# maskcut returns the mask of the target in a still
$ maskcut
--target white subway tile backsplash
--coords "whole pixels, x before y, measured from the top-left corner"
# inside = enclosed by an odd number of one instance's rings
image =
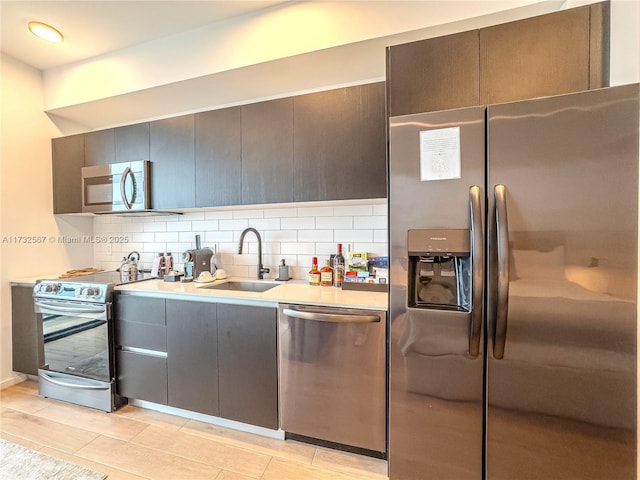
[[[353,229],[353,217],[349,216],[338,217],[332,216],[330,217],[322,217],[316,218],[316,228],[321,229]]]
[[[375,216],[357,216],[353,218],[353,229],[381,229],[387,227],[387,216]]]
[[[373,230],[334,230],[334,238],[337,243],[356,242],[373,242]]]
[[[175,268],[182,269],[181,253],[188,249],[195,248],[195,235],[200,233],[203,247],[217,248],[216,262],[219,268],[224,268],[230,276],[252,277],[256,275],[257,254],[258,246],[256,237],[252,234],[246,235],[243,255],[238,255],[237,250],[241,232],[248,227],[257,228],[263,240],[263,264],[271,270],[268,278],[277,277],[279,261],[285,259],[292,277],[298,279],[306,279],[314,256],[318,256],[320,266],[324,265],[324,260],[337,251],[337,243],[342,243],[345,254],[349,245],[353,251],[366,251],[373,255],[388,255],[387,207],[385,202],[377,199],[367,203],[362,201],[350,202],[317,202],[303,205],[251,207],[247,208],[195,209],[187,211],[182,215],[155,217],[118,217],[112,216],[94,217],[94,235],[106,233],[123,233],[129,237],[129,243],[111,245],[111,254],[107,255],[106,245],[98,244],[94,246],[95,266],[106,269],[114,269],[120,266],[121,258],[132,250],[140,252],[143,266],[150,269],[154,256],[159,252],[172,251]]]
[[[233,242],[233,232],[229,231],[211,231],[205,233],[204,241],[207,243],[229,242]]]
[[[313,255],[315,252],[315,243],[304,243],[302,242],[298,243],[294,243],[282,242],[281,245],[281,252],[284,254],[291,254],[289,255],[300,254]]]
[[[181,220],[182,221],[170,222],[172,223],[167,223],[167,231],[175,231],[179,232],[184,231],[191,231],[192,229],[192,223],[191,221],[187,221]]]
[[[316,229],[316,221],[315,217],[296,217],[294,218],[285,218],[281,219],[281,228],[286,229],[295,229],[299,230],[306,229]]]
[[[386,217],[388,214],[388,206],[386,202],[379,204],[375,204],[371,207],[373,207],[373,215],[381,215]]]
[[[300,230],[298,233],[298,241],[303,242],[333,242],[334,230]]]
[[[219,220],[219,230],[234,231],[240,231],[240,232],[249,226],[248,220],[244,219],[236,219],[232,220]]]
[[[205,211],[205,219],[208,220],[228,220],[233,219],[233,212],[231,211]]]
[[[215,231],[219,230],[219,222],[215,220],[201,220],[197,221],[191,221],[192,226],[192,230],[196,230],[204,232]]]
[[[290,217],[298,217],[298,208],[275,208],[273,209],[265,209],[264,214],[264,218],[272,218],[277,217],[281,218]]]
[[[179,240],[179,232],[156,232],[155,235],[155,241],[158,242],[178,242]]]
[[[144,223],[143,226],[143,231],[146,232],[166,232],[167,228],[167,226],[166,222],[155,222],[153,223]]]
[[[334,207],[305,207],[301,208],[298,208],[298,216],[312,216],[316,217],[333,216],[334,214]]]
[[[374,239],[373,239],[375,243],[382,243],[386,244],[388,241],[388,230],[384,229],[385,230],[380,229],[382,230],[374,230]]]
[[[264,217],[264,210],[260,209],[254,209],[252,210],[238,210],[232,211],[233,219],[258,219]]]
[[[359,216],[368,215],[372,215],[373,209],[373,205],[354,205],[350,206],[340,206],[334,207],[334,216],[348,216],[361,215]]]

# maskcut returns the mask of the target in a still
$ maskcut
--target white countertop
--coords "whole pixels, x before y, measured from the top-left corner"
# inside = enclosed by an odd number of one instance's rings
[[[241,278],[233,277],[228,279],[205,284],[195,283],[165,282],[161,280],[148,280],[119,286],[115,289],[121,293],[175,299],[186,299],[261,306],[275,306],[279,303],[285,303],[386,310],[388,306],[388,293],[345,290],[333,287],[311,286],[306,282],[301,280],[291,280],[287,282],[261,281],[248,278]],[[205,287],[227,281],[245,281],[271,283],[277,286],[264,292],[251,292],[209,289]]]

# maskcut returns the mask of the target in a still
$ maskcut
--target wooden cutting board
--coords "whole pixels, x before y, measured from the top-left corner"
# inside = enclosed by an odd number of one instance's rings
[[[93,267],[88,267],[86,268],[69,270],[58,277],[59,278],[64,279],[62,278],[67,278],[75,276],[86,275],[96,273],[103,271],[102,269],[92,268]]]

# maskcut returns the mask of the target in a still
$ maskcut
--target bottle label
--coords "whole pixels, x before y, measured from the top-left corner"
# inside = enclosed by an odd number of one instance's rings
[[[322,272],[321,275],[321,280],[323,283],[327,283],[331,284],[333,280],[333,272],[329,271],[330,272]]]
[[[321,280],[321,276],[320,273],[310,273],[309,276],[309,283],[312,284],[319,284]]]

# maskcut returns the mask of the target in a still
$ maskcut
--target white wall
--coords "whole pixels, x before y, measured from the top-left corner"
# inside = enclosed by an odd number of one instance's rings
[[[1,92],[0,139],[1,144],[0,169],[0,387],[6,386],[17,379],[11,369],[11,314],[9,281],[17,278],[51,272],[61,273],[72,267],[91,266],[93,259],[92,245],[76,245],[72,248],[56,242],[58,235],[92,234],[92,219],[81,217],[55,218],[52,213],[52,182],[50,138],[60,135],[43,111],[42,73],[2,53],[0,71]],[[23,243],[43,237],[44,243]]]
[[[263,241],[263,265],[271,269],[269,278],[277,277],[279,260],[284,258],[293,278],[306,280],[314,255],[322,266],[331,253],[336,253],[336,243],[343,243],[345,253],[349,244],[351,251],[366,251],[372,256],[388,256],[386,199],[375,200],[319,202],[241,208],[200,209],[177,216],[141,218],[137,217],[99,216],[94,219],[94,235],[107,237],[112,236],[122,237],[124,243],[95,244],[95,265],[110,271],[120,266],[122,258],[131,251],[138,251],[145,268],[150,268],[154,256],[159,252],[172,252],[177,270],[183,269],[179,253],[195,248],[195,234],[201,234],[202,247],[217,248],[217,264],[231,276],[252,277],[256,275],[258,241],[252,233],[245,237],[245,249],[242,255],[237,254],[239,237],[243,229],[254,226],[260,233]]]
[[[640,0],[611,0],[611,55],[610,82],[611,86],[628,84],[640,82]]]

